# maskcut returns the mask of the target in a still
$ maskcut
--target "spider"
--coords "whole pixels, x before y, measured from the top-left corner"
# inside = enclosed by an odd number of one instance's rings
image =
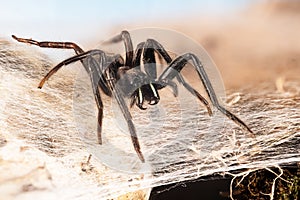
[[[206,108],[209,115],[212,116],[213,112],[207,100],[189,84],[185,80],[180,72],[185,67],[188,62],[192,63],[198,74],[212,105],[234,122],[249,132],[253,133],[249,127],[240,119],[222,106],[220,105],[215,92],[206,72],[201,62],[197,56],[192,53],[186,53],[177,57],[173,60],[169,54],[159,42],[153,39],[149,39],[138,44],[134,51],[131,37],[128,31],[123,31],[106,43],[112,43],[123,42],[125,47],[126,53],[124,58],[119,54],[108,54],[101,50],[97,49],[85,51],[76,44],[71,42],[54,42],[46,41],[40,42],[30,39],[19,38],[13,35],[11,36],[19,42],[31,44],[41,47],[49,48],[72,49],[75,51],[76,55],[61,62],[51,69],[45,77],[40,82],[38,88],[42,88],[45,82],[63,66],[70,64],[77,61],[80,61],[91,79],[92,87],[98,111],[97,136],[99,144],[102,144],[101,134],[103,114],[103,104],[101,99],[100,90],[106,95],[115,98],[127,123],[133,145],[136,152],[141,162],[145,162],[140,146],[135,127],[128,107],[124,98],[129,98],[130,102],[129,107],[136,105],[141,111],[146,109],[145,105],[146,101],[150,105],[156,105],[160,100],[160,96],[158,91],[166,87],[171,87],[175,97],[178,93],[177,85],[173,80],[175,77],[181,85],[203,103]],[[160,55],[168,65],[159,76],[157,75],[156,54]],[[144,67],[141,69],[141,61]]]

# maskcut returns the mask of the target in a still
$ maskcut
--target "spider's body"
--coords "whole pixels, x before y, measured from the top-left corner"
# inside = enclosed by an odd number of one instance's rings
[[[126,30],[122,32],[107,43],[113,43],[123,41],[125,45],[126,54],[124,59],[121,55],[108,54],[100,50],[92,50],[84,52],[79,46],[74,43],[66,42],[38,42],[34,40],[14,37],[17,41],[36,45],[41,47],[71,49],[75,50],[76,55],[63,61],[53,68],[40,82],[39,88],[42,88],[43,84],[56,72],[63,66],[77,61],[81,61],[91,80],[96,103],[98,110],[98,127],[97,134],[99,143],[102,143],[101,133],[103,113],[103,106],[100,91],[107,95],[115,98],[127,122],[134,148],[141,161],[144,162],[144,157],[141,151],[135,128],[125,98],[130,98],[130,107],[135,105],[142,110],[146,109],[145,104],[154,105],[160,101],[159,90],[168,86],[172,88],[174,96],[178,95],[177,84],[172,80],[175,78],[193,95],[196,97],[205,105],[209,115],[213,114],[208,101],[203,97],[191,86],[184,79],[180,72],[186,65],[190,61],[194,67],[207,93],[212,105],[236,123],[251,133],[253,133],[244,122],[220,105],[211,83],[200,61],[197,56],[191,53],[184,54],[172,59],[162,45],[155,40],[149,39],[138,44],[134,51],[130,35]],[[167,66],[160,75],[157,74],[156,63],[157,65],[155,54],[163,58]]]
[[[124,96],[131,98],[131,106],[133,106],[135,102],[135,104],[141,109],[146,109],[142,106],[146,100],[150,105],[154,105],[158,103],[160,99],[158,91],[158,87],[162,87],[156,83],[152,80],[143,72],[140,69],[134,68],[131,69],[121,70],[122,71],[120,76],[118,80],[117,79],[118,84],[117,84]]]

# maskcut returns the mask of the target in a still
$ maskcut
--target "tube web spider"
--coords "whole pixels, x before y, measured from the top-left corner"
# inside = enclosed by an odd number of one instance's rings
[[[46,41],[40,42],[30,39],[19,38],[13,35],[11,36],[19,42],[30,44],[45,48],[73,49],[76,55],[61,62],[51,69],[45,77],[40,82],[38,88],[42,88],[45,82],[63,66],[68,65],[76,61],[80,61],[88,74],[92,84],[92,87],[98,111],[98,118],[97,133],[98,143],[102,145],[102,139],[101,135],[103,114],[103,105],[100,92],[101,90],[107,96],[115,98],[127,123],[133,145],[138,156],[141,161],[145,162],[140,146],[135,127],[125,99],[130,98],[130,107],[135,105],[142,110],[146,110],[145,104],[154,105],[160,101],[160,96],[158,91],[166,87],[171,87],[175,98],[178,93],[177,84],[172,80],[176,78],[180,84],[200,101],[206,108],[210,116],[214,115],[210,106],[206,99],[190,85],[186,81],[180,72],[189,62],[193,65],[203,85],[211,103],[214,107],[248,132],[253,133],[249,127],[240,119],[222,106],[220,104],[212,85],[204,68],[198,57],[192,53],[186,53],[177,57],[173,60],[165,49],[158,41],[151,39],[139,43],[134,50],[130,34],[126,31],[123,31],[119,34],[106,43],[112,43],[123,42],[125,46],[126,54],[124,59],[120,54],[108,54],[101,50],[97,49],[85,51],[76,44],[71,42],[54,42]],[[157,67],[156,54],[163,58],[168,65],[159,76],[157,73]]]

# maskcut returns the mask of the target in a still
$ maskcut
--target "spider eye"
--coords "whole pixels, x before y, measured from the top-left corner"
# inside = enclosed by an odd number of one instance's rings
[[[132,85],[137,85],[135,84],[140,83],[140,79],[138,77],[134,77],[133,79],[132,77],[131,84]]]

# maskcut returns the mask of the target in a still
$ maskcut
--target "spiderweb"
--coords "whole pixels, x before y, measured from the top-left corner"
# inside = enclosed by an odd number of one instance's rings
[[[195,52],[201,59],[223,104],[250,126],[254,133],[255,137],[242,129],[230,120],[217,112],[213,117],[209,117],[204,107],[189,93],[179,85],[179,95],[176,99],[169,89],[160,90],[161,100],[158,106],[153,106],[142,112],[136,108],[131,109],[132,114],[146,162],[141,164],[132,146],[124,120],[115,101],[102,95],[104,103],[103,146],[96,143],[96,115],[94,99],[88,77],[79,64],[63,68],[49,80],[42,90],[36,89],[38,82],[54,64],[45,56],[39,53],[43,50],[28,46],[1,41],[0,46],[0,88],[1,92],[0,133],[0,192],[7,198],[17,197],[21,199],[31,197],[37,197],[45,199],[101,199],[116,198],[124,193],[134,192],[135,198],[147,198],[147,192],[135,192],[136,191],[166,184],[196,179],[203,176],[240,170],[263,168],[300,162],[299,142],[300,138],[300,82],[282,82],[284,90],[278,91],[269,84],[259,86],[254,89],[249,88],[239,92],[231,92],[226,98],[220,76],[205,52]],[[189,73],[191,66],[183,74],[196,87],[200,84],[194,73]],[[171,48],[166,41],[165,48],[175,50],[179,47]],[[201,94],[206,94],[200,86]],[[181,54],[180,50],[173,53]]]

